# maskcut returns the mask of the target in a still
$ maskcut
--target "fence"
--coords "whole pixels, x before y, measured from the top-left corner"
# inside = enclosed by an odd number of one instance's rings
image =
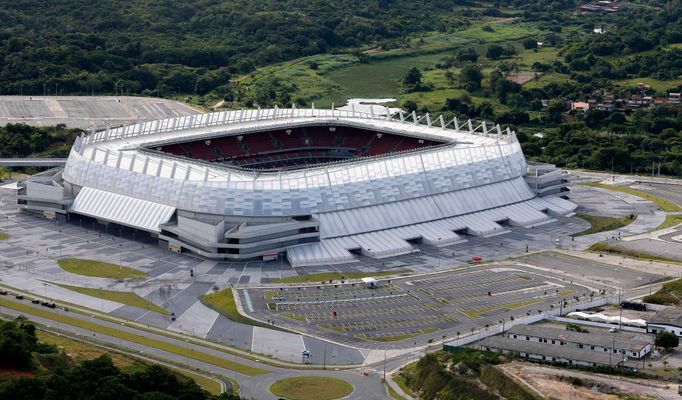
[[[35,267],[32,267],[21,264],[16,264],[11,261],[2,261],[2,268],[6,269],[10,269],[30,274],[38,278],[42,278],[47,280],[79,285],[90,283],[93,281],[91,280],[76,277],[70,274],[60,273],[52,273],[41,271]]]

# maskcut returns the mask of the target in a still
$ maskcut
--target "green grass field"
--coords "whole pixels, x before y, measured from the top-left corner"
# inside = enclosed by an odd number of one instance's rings
[[[661,262],[676,264],[682,264],[682,262],[644,252],[613,246],[606,243],[595,243],[588,248],[589,251],[618,255],[639,259]]]
[[[641,191],[629,187],[603,184],[595,182],[589,182],[585,183],[581,183],[581,185],[592,187],[596,187],[604,189],[626,193],[643,198],[652,202],[659,206],[663,210],[667,212],[678,212],[682,211],[682,207],[669,200]]]
[[[391,342],[400,341],[427,334],[434,333],[440,330],[439,328],[425,328],[417,332],[409,334],[395,335],[373,336],[366,336],[362,334],[356,335],[355,337],[365,340],[380,342]]]
[[[651,86],[652,89],[659,91],[665,91],[672,90],[681,85],[682,85],[682,79],[675,79],[666,81],[658,80],[653,78],[643,77],[638,78],[634,78],[621,80],[614,80],[613,82],[619,86],[624,87],[635,87],[639,83]]]
[[[285,331],[284,329],[278,328],[247,317],[239,313],[231,288],[226,288],[220,291],[202,296],[200,300],[203,304],[233,321],[244,324],[265,327],[273,329]]]
[[[462,313],[473,319],[477,319],[482,318],[482,315],[489,312],[505,309],[506,310],[513,310],[529,306],[541,302],[541,300],[534,300],[533,299],[510,304],[497,306],[497,305],[486,307],[474,310],[457,309]]]
[[[272,283],[300,283],[325,282],[339,280],[343,278],[348,279],[358,279],[366,277],[374,277],[398,275],[411,273],[413,271],[409,269],[401,269],[399,270],[394,270],[370,273],[334,272],[317,273],[305,275],[301,275],[273,280]]]
[[[475,47],[481,56],[479,61],[489,73],[499,61],[491,61],[483,57],[488,45],[495,43],[514,42],[540,33],[535,25],[526,23],[504,24],[494,24],[493,18],[474,24],[462,30],[448,33],[434,32],[411,38],[407,47],[386,50],[366,48],[367,63],[360,63],[358,57],[349,54],[321,55],[306,57],[284,63],[260,68],[248,75],[235,79],[242,85],[248,87],[261,80],[278,78],[290,84],[294,84],[298,89],[293,97],[315,102],[317,107],[330,107],[332,103],[338,106],[345,104],[349,98],[398,98],[401,102],[407,100],[401,94],[401,80],[410,68],[417,67],[424,73],[426,83],[443,79],[430,75],[444,72],[434,70],[435,65],[452,55],[459,49],[468,46]],[[536,52],[522,50],[517,58],[521,65],[527,69],[536,61],[549,62],[556,56],[556,49],[546,48]],[[436,93],[431,98],[431,108],[440,110],[446,97],[453,97],[445,93]],[[436,84],[436,88],[445,88],[452,89],[451,85]],[[492,26],[493,32],[482,30],[485,25]],[[310,68],[311,63],[317,64],[317,69]]]
[[[58,261],[59,266],[66,271],[75,274],[93,277],[110,278],[117,279],[140,278],[147,276],[147,274],[141,271],[132,268],[106,262],[94,260],[71,258],[66,258]]]
[[[308,376],[304,377],[296,377],[281,379],[272,384],[269,389],[275,396],[282,397],[291,400],[329,400],[338,399],[350,395],[354,390],[352,385],[345,381],[335,378],[316,376]]]
[[[660,290],[653,294],[648,296],[644,297],[644,301],[649,303],[660,304],[664,304],[675,305],[679,304],[682,297],[682,279],[678,279],[664,284]]]
[[[268,370],[263,369],[246,365],[226,359],[223,357],[194,350],[178,345],[165,342],[145,336],[122,330],[110,328],[91,321],[87,321],[72,317],[53,313],[49,309],[34,307],[28,304],[19,303],[5,299],[0,298],[0,306],[10,308],[29,315],[33,315],[60,322],[117,338],[166,351],[182,356],[205,362],[250,376],[268,373]]]
[[[106,290],[102,289],[88,288],[81,287],[62,284],[57,284],[62,287],[86,295],[106,300],[117,302],[134,307],[148,310],[166,315],[170,315],[171,313],[162,308],[132,292]]]
[[[590,228],[584,231],[575,234],[574,236],[580,236],[613,230],[621,228],[629,224],[635,220],[635,218],[630,218],[629,216],[616,218],[617,217],[598,216],[582,214],[577,214],[577,216],[591,224]]]

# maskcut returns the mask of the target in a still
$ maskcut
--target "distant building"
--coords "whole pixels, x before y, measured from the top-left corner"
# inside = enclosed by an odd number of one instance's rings
[[[502,336],[489,337],[480,342],[480,349],[490,351],[501,351],[505,353],[514,353],[526,358],[543,361],[593,367],[606,366],[625,366],[630,359],[641,359],[652,350],[651,342],[645,336],[629,332],[621,331],[607,334],[595,333],[585,333],[570,331],[564,329],[532,325],[518,325],[513,327]]]
[[[680,93],[669,93],[669,97],[670,102],[675,103],[680,103],[682,100],[682,94]]]
[[[589,111],[591,105],[587,102],[572,102],[571,105],[571,110],[575,110],[585,112]]]
[[[659,312],[652,318],[650,320],[647,325],[647,333],[656,334],[662,331],[665,331],[673,333],[679,337],[682,337],[682,309],[674,307],[668,307]]]
[[[596,109],[600,111],[611,112],[613,112],[615,109],[615,104],[614,104],[610,102],[606,102],[604,103],[600,103],[595,106]]]

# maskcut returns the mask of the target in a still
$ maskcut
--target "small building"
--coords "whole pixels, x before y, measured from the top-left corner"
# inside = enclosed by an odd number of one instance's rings
[[[480,342],[480,349],[486,351],[497,351],[507,354],[511,353],[516,354],[523,358],[539,361],[587,367],[601,367],[606,366],[621,367],[627,360],[627,358],[617,354],[586,351],[574,347],[560,346],[555,346],[539,342],[529,342],[517,340],[511,340],[505,337],[499,336],[494,336],[485,339]]]
[[[662,331],[665,331],[673,333],[679,337],[682,337],[682,309],[674,307],[667,307],[659,312],[647,322],[647,333],[656,334]]]
[[[669,93],[669,97],[670,102],[675,103],[680,103],[682,100],[682,93]]]
[[[572,102],[571,105],[571,110],[575,110],[585,112],[589,111],[590,108],[590,104],[586,102]]]
[[[640,359],[650,352],[652,347],[651,340],[644,335],[626,331],[611,332],[607,334],[577,332],[559,328],[533,325],[518,325],[505,332],[506,338],[521,341],[543,343],[553,346],[575,348],[585,352],[607,353],[618,354],[624,357]]]

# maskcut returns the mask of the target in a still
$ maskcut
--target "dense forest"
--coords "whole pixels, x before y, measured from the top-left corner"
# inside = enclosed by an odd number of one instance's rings
[[[404,0],[343,0],[339,1],[301,0],[224,1],[212,0],[145,0],[132,2],[123,0],[104,0],[95,2],[84,0],[19,0],[5,3],[0,8],[0,90],[2,94],[33,93],[136,93],[169,95],[174,92],[204,94],[212,90],[229,90],[227,83],[232,74],[249,72],[256,67],[303,56],[328,52],[401,37],[414,32],[430,30],[437,24],[446,23],[437,16],[451,10],[454,4],[469,2],[438,0],[415,2]]]
[[[0,11],[0,94],[56,94],[125,93],[167,96],[177,93],[205,94],[211,91],[230,92],[229,79],[235,74],[247,73],[257,67],[309,55],[349,50],[367,45],[378,45],[388,48],[401,45],[411,33],[431,31],[447,31],[461,24],[463,19],[506,15],[506,10],[516,7],[528,13],[549,13],[574,6],[580,2],[573,0],[551,1],[521,1],[425,0],[417,2],[405,0],[340,0],[331,2],[318,0],[143,0],[132,2],[124,0],[103,0],[95,2],[84,0],[17,0],[3,3]]]
[[[0,94],[128,94],[182,98],[186,96],[224,100],[227,107],[308,105],[339,89],[339,82],[329,78],[338,70],[357,65],[387,65],[386,73],[400,63],[414,65],[401,80],[396,103],[404,109],[489,120],[515,128],[527,157],[571,168],[585,168],[682,176],[682,112],[679,104],[659,104],[643,107],[600,107],[605,101],[668,97],[669,92],[682,92],[682,0],[635,0],[619,2],[624,8],[618,12],[583,12],[580,7],[594,2],[586,0],[537,1],[429,0],[414,2],[403,0],[344,0],[332,2],[293,0],[229,0],[146,0],[131,2],[121,0],[83,1],[16,0],[0,6]],[[64,155],[75,132],[59,128],[26,128],[11,126],[0,129],[0,156]],[[381,76],[359,70],[350,80],[357,86],[370,86]],[[571,111],[571,102],[593,102],[588,112]],[[516,81],[515,76],[529,74],[530,81]],[[425,63],[435,55],[439,62]]]
[[[22,316],[13,321],[0,321],[0,400],[40,400],[44,399],[77,400],[118,400],[122,399],[141,400],[237,400],[240,397],[224,394],[216,398],[203,390],[193,381],[158,365],[140,364],[129,371],[124,371],[115,366],[107,354],[95,359],[76,362],[55,346],[39,342],[35,326]]]

